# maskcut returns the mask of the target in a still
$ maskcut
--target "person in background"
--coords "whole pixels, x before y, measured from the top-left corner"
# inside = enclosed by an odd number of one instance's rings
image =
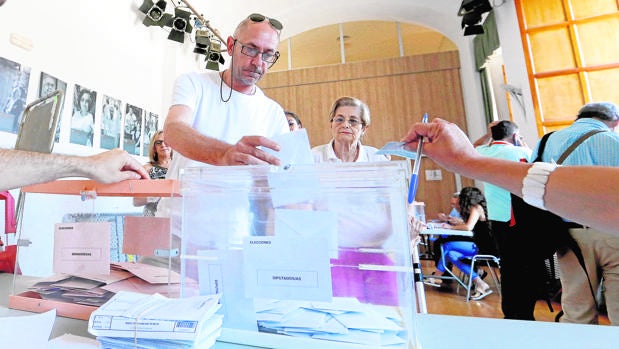
[[[460,213],[460,209],[459,202],[460,192],[454,192],[451,197],[450,200],[451,211],[447,214],[441,212],[437,215],[437,219],[430,222],[430,227],[437,223],[445,223],[451,225],[459,225],[464,223],[464,222]],[[459,237],[442,234],[437,236],[433,234],[429,236],[429,241],[431,244],[432,249],[431,258],[437,263],[439,262],[440,252],[440,248],[443,243],[454,240],[459,240]],[[451,268],[451,263],[448,263],[447,267]]]
[[[454,192],[450,199],[450,205],[451,209],[448,215],[442,212],[438,213],[437,218],[437,222],[441,222],[448,223],[454,225],[463,223],[462,218],[459,211],[459,198],[460,192]]]
[[[290,130],[291,131],[302,129],[303,127],[302,123],[299,118],[295,113],[289,111],[285,111],[285,113]]]
[[[501,279],[502,295],[501,300],[504,317],[508,319],[515,319],[532,320],[535,303],[543,286],[538,283],[543,277],[545,269],[543,262],[528,258],[522,258],[522,254],[526,247],[532,241],[521,241],[518,235],[511,231],[510,225],[511,219],[511,196],[508,191],[489,183],[484,183],[484,193],[487,200],[488,216],[492,226],[493,235],[497,243],[501,260]],[[515,123],[507,120],[493,121],[488,126],[488,133],[477,140],[474,144],[482,144],[475,148],[481,154],[488,157],[497,158],[513,161],[526,162],[530,160],[531,150],[524,142]]]
[[[594,297],[591,293],[590,286],[596,292],[604,279],[604,293],[608,316],[612,324],[619,325],[619,237],[613,237],[597,229],[578,223],[571,223],[570,233],[581,249],[589,279],[585,274],[572,250],[557,252],[562,290],[561,304],[564,315],[560,318],[560,322],[592,324],[596,324],[598,320],[598,311]],[[565,150],[582,136],[593,130],[607,131],[595,134],[585,140],[563,161],[562,165],[567,166],[586,165],[619,167],[619,135],[614,131],[619,124],[619,110],[615,104],[608,102],[595,102],[586,104],[578,111],[577,118],[571,126],[552,133],[549,137],[542,155],[542,161],[550,163],[557,160]],[[537,158],[539,143],[532,157]]]
[[[480,300],[492,293],[490,287],[475,270],[471,273],[472,264],[462,259],[471,258],[477,254],[492,254],[496,253],[491,240],[491,232],[490,223],[487,217],[487,210],[485,197],[481,191],[475,187],[465,187],[460,191],[459,199],[460,213],[465,223],[456,225],[444,224],[441,226],[446,229],[463,230],[473,231],[473,238],[460,237],[458,240],[453,240],[443,243],[443,255],[439,257],[439,261],[436,266],[436,270],[432,272],[432,276],[442,276],[446,269],[448,263],[453,264],[464,273],[472,276],[474,286],[475,290],[471,297],[472,300]],[[442,283],[441,278],[435,278],[429,277],[424,280],[424,284],[435,287],[440,287]]]
[[[159,130],[152,136],[150,141],[149,156],[150,161],[143,166],[151,179],[165,179],[168,170],[168,166],[173,156],[173,150],[164,142],[164,134],[163,130]],[[159,198],[134,198],[134,206],[144,206],[143,215],[146,216],[155,216],[157,209]]]
[[[329,143],[317,146],[312,149],[315,163],[328,162],[362,162],[389,161],[390,157],[386,155],[376,155],[377,149],[370,146],[366,146],[361,143],[361,138],[367,131],[370,125],[370,112],[368,106],[362,101],[354,97],[345,96],[337,99],[332,106],[330,114],[330,118],[332,138]]]
[[[370,200],[356,199],[345,199],[336,207],[323,208],[338,211],[338,246],[340,250],[337,259],[332,259],[333,296],[354,297],[364,303],[391,305],[397,304],[397,282],[395,273],[369,270],[360,270],[354,266],[361,264],[380,265],[394,265],[390,256],[380,251],[392,232],[391,222],[385,220],[384,204],[369,204]],[[388,157],[376,154],[377,148],[363,145],[360,140],[370,125],[370,113],[366,104],[357,98],[345,96],[337,99],[333,104],[330,114],[331,131],[333,136],[331,142],[312,148],[315,163],[370,162],[389,161]],[[377,251],[369,253],[363,249],[373,249]],[[363,212],[363,217],[359,216],[359,212]]]

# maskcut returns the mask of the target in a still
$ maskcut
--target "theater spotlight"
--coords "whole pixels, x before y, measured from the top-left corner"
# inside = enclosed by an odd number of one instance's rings
[[[209,31],[205,30],[197,30],[195,34],[195,38],[196,46],[193,51],[195,53],[204,55],[208,57],[209,49],[210,51],[211,39],[212,35]]]
[[[457,15],[462,17],[461,26],[464,30],[464,36],[483,34],[484,30],[481,24],[483,14],[492,10],[492,7],[489,0],[463,0]]]
[[[168,36],[168,39],[182,43],[184,42],[185,33],[190,33],[192,30],[192,26],[190,23],[190,13],[184,10],[175,7],[175,15],[167,21],[165,25],[172,28]]]
[[[221,49],[221,44],[217,41],[211,41],[210,45],[210,49],[207,58],[207,62],[206,69],[212,70],[219,71],[219,64],[224,64],[225,60],[222,54]]]
[[[464,30],[464,36],[466,36],[484,34],[484,30],[482,25],[468,25],[470,26],[466,26]]]
[[[155,25],[163,27],[168,20],[172,18],[172,14],[165,13],[165,9],[167,4],[165,0],[160,0],[155,4],[150,0],[145,0],[139,9],[142,12],[146,15],[142,23],[146,26],[150,26]]]
[[[489,0],[463,0],[459,9],[458,14],[459,16],[463,16],[468,13],[475,12],[480,14],[491,11],[492,7]]]

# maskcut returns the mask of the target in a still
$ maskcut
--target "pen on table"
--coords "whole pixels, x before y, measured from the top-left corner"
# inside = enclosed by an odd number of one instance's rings
[[[423,141],[423,137],[419,139],[417,149],[415,162],[413,168],[409,185],[408,202],[410,204],[413,202],[416,194],[418,183],[418,175],[419,171],[422,152]],[[428,122],[428,115],[426,112],[423,116],[422,120],[423,124]]]

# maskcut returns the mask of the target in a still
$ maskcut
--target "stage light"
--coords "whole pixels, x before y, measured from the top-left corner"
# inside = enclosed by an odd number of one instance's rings
[[[170,1],[174,7],[174,15],[165,12],[168,0],[144,0],[138,10],[145,15],[142,23],[146,26],[151,26],[170,27],[168,39],[184,44],[185,34],[195,32],[195,47],[193,52],[205,56],[206,68],[219,71],[219,64],[226,63],[221,50],[221,45],[225,42],[218,30],[211,27],[208,20],[203,17],[187,0]]]
[[[175,8],[175,13],[174,17],[169,19],[165,25],[171,27],[171,30],[168,36],[168,39],[182,43],[184,42],[185,33],[191,33],[193,28],[190,22],[190,13],[186,11],[179,8]]]
[[[463,0],[457,15],[462,17],[461,26],[464,30],[464,36],[483,34],[484,30],[481,24],[483,14],[492,10],[492,7],[489,0]]]
[[[468,13],[475,12],[480,14],[491,11],[492,7],[489,0],[463,0],[460,7],[458,12],[458,16],[463,16]]]
[[[210,49],[211,42],[211,38],[212,36],[210,32],[206,30],[197,30],[195,34],[195,38],[196,46],[193,51],[195,53],[199,54],[208,55],[208,53]]]
[[[172,15],[164,12],[167,4],[165,0],[160,0],[155,4],[150,0],[145,0],[143,4],[139,8],[141,12],[145,13],[146,15],[142,23],[146,26],[150,26],[155,25],[162,27],[166,24],[165,23],[173,16]]]
[[[210,45],[210,49],[207,58],[207,62],[206,69],[212,70],[219,71],[219,64],[224,64],[225,60],[222,54],[221,49],[221,44],[217,41],[211,41]]]
[[[464,30],[464,36],[466,36],[482,34],[484,33],[484,30],[482,25],[468,25]]]

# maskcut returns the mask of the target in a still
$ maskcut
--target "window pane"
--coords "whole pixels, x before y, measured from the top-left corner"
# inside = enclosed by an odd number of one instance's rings
[[[344,43],[346,62],[365,61],[370,60],[381,59],[385,57],[399,57],[399,48],[397,28],[396,22],[368,21],[343,23]],[[381,33],[381,35],[374,35],[377,33]]]
[[[578,19],[592,16],[617,12],[618,8],[616,0],[597,0],[593,1],[589,0],[571,0],[573,10],[575,19]]]
[[[608,18],[596,21],[585,23],[575,26],[578,33],[584,60],[582,65],[588,66],[612,63],[618,61],[619,57],[619,17],[615,18]]]
[[[573,74],[536,80],[539,87],[540,109],[540,114],[543,121],[559,121],[574,120],[577,112],[584,103],[578,76],[579,75]]]
[[[526,23],[527,21],[527,27],[532,27],[549,24],[561,23],[566,20],[563,9],[562,0],[523,0],[521,3],[523,7]]]
[[[400,27],[401,28],[402,38],[405,56],[419,55],[437,52],[452,51],[457,50],[457,46],[449,39],[440,33],[426,27],[402,23]]]
[[[611,101],[615,103],[619,103],[619,89],[615,88],[615,87],[619,81],[619,68],[613,69],[591,72],[588,74],[591,90],[592,99],[599,101]]]
[[[575,60],[573,54],[571,42],[567,28],[558,28],[531,33],[530,37],[531,47],[534,53],[533,63],[536,73],[557,70],[575,67]]]
[[[341,63],[341,59],[339,41],[339,26],[336,24],[310,30],[291,38],[291,47],[292,69]]]

